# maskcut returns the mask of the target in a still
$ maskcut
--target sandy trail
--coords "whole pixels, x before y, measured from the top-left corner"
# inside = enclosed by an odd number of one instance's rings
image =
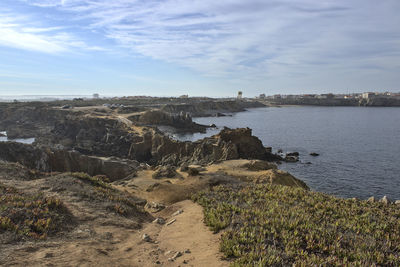
[[[175,218],[175,222],[169,225],[161,225],[157,223],[145,223],[140,230],[129,227],[124,227],[125,221],[115,221],[107,218],[107,214],[98,214],[93,210],[64,196],[59,196],[72,213],[79,221],[78,225],[70,233],[44,241],[31,241],[9,245],[0,245],[0,266],[136,266],[140,267],[145,266],[228,266],[229,262],[221,260],[222,255],[219,251],[219,241],[220,235],[212,233],[203,223],[203,212],[201,206],[189,200],[181,201],[166,207],[163,211],[151,214],[155,217],[163,217],[167,223]],[[21,190],[30,191],[34,188],[39,188],[43,185],[41,180],[29,181],[19,181],[5,180],[5,184],[11,184]],[[141,240],[144,233],[150,236],[153,241],[149,242]],[[180,251],[183,254],[172,261],[168,260]],[[173,215],[177,210],[184,210],[181,214]]]

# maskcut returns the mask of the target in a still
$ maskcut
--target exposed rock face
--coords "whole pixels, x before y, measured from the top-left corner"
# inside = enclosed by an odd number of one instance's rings
[[[113,181],[135,174],[139,164],[137,161],[114,158],[103,158],[83,155],[76,151],[41,149],[30,145],[12,142],[0,142],[0,159],[12,162],[17,162],[30,168],[46,172],[54,171],[67,172],[85,172],[91,175],[96,175],[100,174],[105,175]]]
[[[253,160],[243,165],[242,167],[248,169],[246,170],[255,171],[259,171],[273,169],[277,169],[277,165],[276,164],[265,161],[257,160]]]
[[[296,178],[288,172],[276,169],[271,169],[267,171],[262,175],[257,177],[254,181],[254,182],[259,183],[269,183],[283,185],[289,186],[300,187],[307,190],[309,189],[307,185],[302,181]]]
[[[115,119],[88,117],[74,117],[70,116],[55,124],[54,128],[50,134],[36,139],[37,143],[52,147],[60,147],[69,150],[73,149],[87,155],[114,156],[122,158],[135,159],[142,161],[146,161],[151,159],[151,140],[152,134],[147,132],[140,134],[136,133],[124,123]]]
[[[194,142],[181,142],[169,139],[164,136],[155,136],[153,140],[153,149],[152,154],[157,160],[163,164],[169,163],[175,165],[180,164],[184,162],[198,164],[203,164],[225,160],[244,158],[242,159],[257,159],[273,161],[282,160],[279,156],[273,154],[267,151],[258,138],[252,135],[252,130],[248,128],[234,129],[225,128],[217,135]]]
[[[170,126],[175,128],[179,131],[190,132],[205,132],[208,126],[201,125],[193,122],[191,117],[189,113],[181,112],[178,114],[172,114],[159,110],[149,110],[137,115],[132,116],[128,118],[128,119],[137,124],[142,125],[155,126],[159,125],[166,126]]]
[[[69,111],[50,109],[43,103],[30,103],[30,105],[17,105],[3,107],[0,111],[0,130],[4,130],[7,131],[7,135],[10,139],[21,138],[32,138],[50,131],[55,121],[60,119],[67,115]]]
[[[168,166],[159,166],[153,174],[153,176],[152,177],[157,179],[158,178],[171,178],[176,176],[177,174],[177,173],[174,167],[170,166],[166,165]]]
[[[391,203],[391,199],[390,201],[386,195],[381,198],[383,199],[380,199],[380,203],[381,201],[382,203],[387,205]]]
[[[244,111],[247,108],[265,107],[265,105],[259,102],[255,101],[250,102],[244,101],[204,101],[194,104],[173,104],[165,105],[162,110],[169,113],[178,114],[181,112],[185,112],[190,114],[194,117],[211,116],[218,116],[218,114]]]

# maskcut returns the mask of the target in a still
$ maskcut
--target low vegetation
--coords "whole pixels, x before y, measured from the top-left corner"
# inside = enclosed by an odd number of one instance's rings
[[[131,195],[113,188],[109,182],[107,177],[103,175],[91,176],[85,173],[70,173],[71,176],[80,180],[88,183],[93,186],[94,194],[87,193],[86,197],[87,197],[93,200],[99,200],[106,203],[107,202],[112,203],[112,207],[111,210],[119,215],[126,216],[136,215],[142,211],[141,204],[143,204],[140,199],[135,198]]]
[[[394,204],[372,203],[365,201],[338,198],[320,193],[311,192],[298,188],[268,184],[262,185],[228,186],[219,186],[205,192],[199,193],[192,198],[204,207],[205,223],[215,232],[225,229],[221,239],[221,251],[229,258],[233,260],[233,266],[359,266],[400,266],[400,208]]]
[[[40,194],[30,195],[20,192],[14,188],[6,186],[0,183],[0,234],[6,233],[14,235],[15,239],[24,238],[44,239],[50,234],[56,233],[66,226],[70,220],[70,217],[68,212],[59,199],[46,197]]]

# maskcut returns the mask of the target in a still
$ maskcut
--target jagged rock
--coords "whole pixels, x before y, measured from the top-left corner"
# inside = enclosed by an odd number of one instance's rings
[[[400,200],[397,200],[394,202],[396,205],[400,205]]]
[[[171,220],[165,224],[168,226],[172,224],[177,220],[175,219],[173,219]]]
[[[242,167],[247,169],[251,171],[257,171],[273,169],[277,169],[277,168],[276,164],[265,161],[257,160],[251,160],[251,161],[241,166]]]
[[[287,153],[286,156],[300,157],[299,156],[299,152],[289,152],[291,153]]]
[[[286,162],[298,162],[299,160],[300,159],[296,156],[286,155],[284,159]]]
[[[385,197],[384,195],[380,201],[381,203],[386,204],[386,205],[391,203],[391,202],[385,194]]]
[[[181,209],[179,210],[178,210],[172,214],[172,216],[176,216],[183,213],[183,210]]]
[[[313,157],[319,156],[319,154],[315,152],[312,152],[308,155],[315,156]]]
[[[135,115],[128,118],[128,119],[137,124],[142,125],[152,125],[156,126],[158,125],[175,127],[178,130],[188,132],[205,132],[208,126],[198,124],[192,121],[192,118],[190,114],[183,112],[177,114],[173,114],[165,112],[161,110],[149,110],[144,112],[139,115]]]
[[[160,217],[157,218],[152,222],[155,223],[162,225],[166,223],[164,219]]]
[[[266,171],[262,173],[262,175],[254,177],[253,182],[258,183],[269,183],[283,185],[289,186],[300,187],[304,189],[309,190],[308,186],[302,181],[294,177],[294,176],[287,172],[282,170],[276,169],[271,169]]]
[[[374,196],[372,196],[368,198],[367,201],[368,202],[372,203],[375,202],[376,202],[376,200]]]
[[[216,113],[229,113],[236,112],[245,111],[246,108],[265,107],[265,105],[259,102],[255,101],[202,101],[195,104],[192,103],[188,104],[170,104],[163,106],[162,110],[169,113],[178,114],[183,111],[190,114],[194,117],[207,116],[215,116]]]
[[[265,150],[270,153],[272,152],[272,147],[265,147]]]
[[[142,235],[142,240],[146,242],[151,242],[152,241],[149,235],[145,233]]]
[[[166,166],[159,166],[153,174],[152,177],[155,179],[166,177],[169,178],[175,177],[177,174],[175,167],[173,167],[168,165]]]
[[[32,145],[13,142],[0,142],[0,159],[7,161],[20,163],[31,169],[36,169],[45,172],[57,171],[64,172],[84,172],[90,175],[105,175],[112,181],[118,180],[130,176],[135,176],[139,163],[136,161],[124,159],[99,157],[83,155],[76,151],[42,149]]]
[[[145,209],[149,210],[149,211],[154,213],[157,212],[158,212],[164,209],[165,207],[166,206],[160,203],[152,202],[147,202],[145,206]]]
[[[183,255],[182,252],[179,251],[175,253],[173,257],[173,259],[175,259]]]

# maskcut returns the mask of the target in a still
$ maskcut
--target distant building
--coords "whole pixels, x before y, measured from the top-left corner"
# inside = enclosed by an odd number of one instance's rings
[[[300,97],[305,98],[315,98],[316,95],[314,94],[304,94]]]
[[[99,94],[98,93],[94,93],[93,95],[93,99],[98,99],[99,98]]]
[[[280,99],[283,97],[279,94],[275,94],[274,96],[273,94],[273,99]]]
[[[180,98],[186,98],[190,97],[186,94],[187,95],[182,95],[178,97]]]
[[[264,94],[260,94],[259,97],[261,99],[265,99],[266,97],[266,95]]]
[[[238,91],[237,99],[242,99],[243,93],[242,91]]]
[[[372,98],[376,96],[376,94],[371,92],[366,92],[362,94],[362,98],[364,99],[368,99]]]

